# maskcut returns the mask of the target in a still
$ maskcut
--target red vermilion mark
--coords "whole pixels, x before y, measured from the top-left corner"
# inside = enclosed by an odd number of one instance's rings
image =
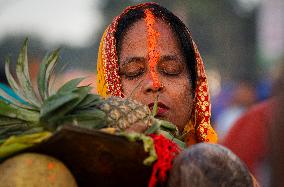
[[[161,84],[158,78],[158,74],[156,70],[155,71],[155,67],[160,57],[160,53],[157,49],[157,38],[158,38],[160,34],[154,29],[155,17],[152,12],[148,9],[147,9],[144,11],[146,16],[145,19],[146,24],[147,28],[147,44],[148,48],[149,64],[150,71],[151,77],[153,81],[153,86],[156,88],[161,86]]]
[[[49,162],[48,165],[48,169],[50,170],[54,168],[55,166],[55,164],[51,162]]]
[[[55,182],[57,177],[56,174],[50,174],[48,177],[48,179],[50,183],[54,183]]]
[[[27,158],[26,163],[28,166],[32,165],[33,161],[32,159],[28,159]]]

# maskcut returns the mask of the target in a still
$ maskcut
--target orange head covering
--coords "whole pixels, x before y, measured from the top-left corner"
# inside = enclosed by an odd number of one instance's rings
[[[124,10],[122,14],[114,18],[113,22],[110,24],[104,33],[101,40],[98,57],[97,68],[98,73],[97,84],[98,92],[101,96],[106,97],[111,95],[116,96],[123,97],[123,93],[120,76],[119,75],[119,65],[116,45],[116,41],[115,34],[117,30],[118,25],[122,17],[126,15],[130,11],[138,9],[147,10],[152,6],[160,6],[154,3],[147,3],[129,7]],[[199,53],[196,45],[191,38],[189,30],[187,30],[188,34],[189,34],[192,46],[191,46],[194,50],[195,57],[197,64],[197,70],[196,89],[194,95],[194,106],[193,111],[191,115],[191,119],[185,127],[184,131],[186,144],[190,145],[199,142],[209,142],[213,143],[217,142],[217,135],[213,129],[210,124],[211,108],[209,93],[206,76],[202,59]]]

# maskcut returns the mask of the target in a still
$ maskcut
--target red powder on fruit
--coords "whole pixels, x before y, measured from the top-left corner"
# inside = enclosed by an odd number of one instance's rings
[[[48,165],[48,169],[50,170],[54,168],[55,166],[55,164],[51,162],[49,162]]]
[[[48,179],[50,183],[54,183],[56,180],[56,174],[50,174],[48,177]]]

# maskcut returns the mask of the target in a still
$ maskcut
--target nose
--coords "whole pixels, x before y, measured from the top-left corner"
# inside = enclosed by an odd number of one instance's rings
[[[153,92],[154,93],[158,92],[162,92],[165,89],[162,83],[159,80],[160,84],[156,85],[158,84],[155,85],[153,79],[151,77],[147,77],[149,78],[145,78],[147,79],[143,81],[143,87],[142,85],[143,91],[145,94]]]

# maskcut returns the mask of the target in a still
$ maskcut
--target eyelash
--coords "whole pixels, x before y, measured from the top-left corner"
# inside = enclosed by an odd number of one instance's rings
[[[173,77],[178,76],[181,72],[180,71],[177,73],[169,73],[169,72],[165,70],[165,68],[161,70],[160,69],[160,73],[162,73],[167,76]]]
[[[124,74],[125,78],[129,79],[127,80],[132,80],[137,79],[142,76],[142,75],[144,72],[144,71],[136,75],[131,76]],[[167,76],[172,77],[176,77],[181,73],[174,74],[168,73],[164,70],[160,70],[160,74],[161,73]]]
[[[142,72],[139,72],[139,74],[131,75],[133,76],[129,75],[131,76],[124,74],[124,75],[127,79],[132,80],[139,78],[141,76],[143,76],[141,75],[145,72],[144,71],[140,71]]]

